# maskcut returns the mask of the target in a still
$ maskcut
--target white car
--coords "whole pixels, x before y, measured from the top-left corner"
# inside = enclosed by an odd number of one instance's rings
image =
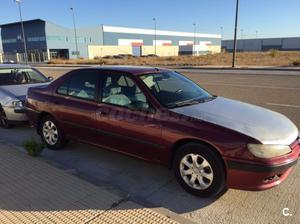
[[[51,77],[47,78],[41,73],[37,70],[29,66],[24,65],[10,64],[2,64],[0,67],[0,126],[3,128],[9,128],[14,124],[27,121],[27,118],[24,112],[24,104],[26,97],[28,88],[35,86],[46,85],[53,79]]]

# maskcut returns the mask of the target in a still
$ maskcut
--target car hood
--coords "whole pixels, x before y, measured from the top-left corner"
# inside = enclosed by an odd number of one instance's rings
[[[260,107],[234,100],[228,99],[221,97],[217,97],[217,98],[209,102],[171,109],[174,112],[198,119],[208,122],[233,130],[251,137],[259,141],[264,144],[276,144],[289,145],[294,141],[295,141],[299,133],[297,127],[288,118],[283,115],[273,111]]]
[[[4,92],[6,94],[12,97],[15,97],[21,100],[25,100],[27,93],[28,89],[31,87],[44,86],[50,84],[48,83],[38,83],[36,84],[32,84],[14,85],[0,86],[0,90]]]

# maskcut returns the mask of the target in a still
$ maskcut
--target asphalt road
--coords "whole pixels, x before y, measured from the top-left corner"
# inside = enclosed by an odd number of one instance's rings
[[[145,162],[116,153],[76,143],[71,143],[66,150],[60,151],[44,150],[43,156],[46,160],[98,185],[104,187],[121,195],[129,195],[131,199],[149,206],[159,206],[164,207],[196,222],[203,223],[300,223],[300,165],[297,166],[291,176],[281,185],[270,190],[259,192],[251,192],[235,190],[229,190],[217,199],[201,199],[188,194],[177,184],[171,171],[163,167]],[[214,94],[243,101],[268,108],[284,114],[296,123],[300,129],[300,72],[288,72],[278,73],[254,71],[236,71],[231,73],[219,71],[214,72],[202,70],[182,70],[186,75]],[[0,137],[11,143],[21,144],[23,140],[31,136],[37,137],[34,130],[27,127],[20,127],[8,130],[0,130]],[[58,76],[71,68],[38,68],[47,75]],[[282,211],[285,207],[289,209],[289,216],[284,216]]]

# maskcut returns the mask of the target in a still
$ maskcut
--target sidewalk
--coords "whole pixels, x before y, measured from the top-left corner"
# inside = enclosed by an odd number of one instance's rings
[[[162,223],[160,224],[191,223],[187,220],[182,218],[176,214],[162,208],[146,208],[127,199],[118,196],[89,183],[51,165],[39,158],[33,158],[22,152],[14,146],[6,144],[0,141],[0,224],[13,223],[70,223],[103,224],[110,223],[131,224],[140,223],[151,224]]]

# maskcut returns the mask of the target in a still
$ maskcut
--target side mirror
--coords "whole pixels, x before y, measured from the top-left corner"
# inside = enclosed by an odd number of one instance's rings
[[[55,79],[53,77],[49,76],[48,79],[49,81],[53,81]]]

